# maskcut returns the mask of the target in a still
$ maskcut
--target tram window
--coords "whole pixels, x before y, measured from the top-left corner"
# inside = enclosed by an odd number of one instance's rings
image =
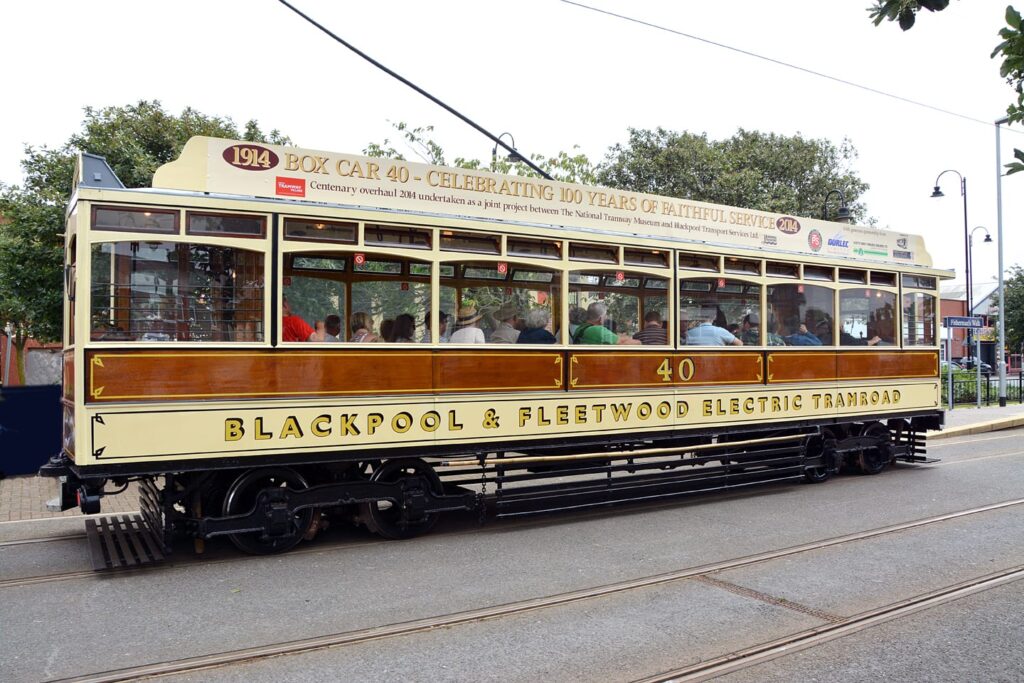
[[[903,336],[903,342],[905,346],[931,346],[936,344],[935,328],[936,324],[936,312],[935,297],[924,293],[907,293],[902,296],[903,314],[902,320]]]
[[[841,325],[840,334],[840,346],[891,346],[895,344],[896,298],[894,293],[872,288],[855,288],[840,291],[839,300]]]
[[[265,233],[266,219],[262,216],[230,214],[219,214],[188,212],[186,233],[190,234],[228,236],[263,237]]]
[[[461,277],[444,281],[439,292],[440,311],[451,316],[445,341],[456,343],[473,343],[481,338],[488,343],[512,344],[518,342],[530,312],[539,309],[545,309],[548,332],[555,333],[559,327],[559,277],[556,271],[522,267],[515,264],[469,263],[459,266]],[[534,319],[539,320],[542,316],[535,314]],[[479,328],[479,333],[468,328]],[[465,332],[457,332],[465,327]]]
[[[892,273],[875,271],[871,271],[870,276],[870,284],[877,286],[885,286],[896,287],[896,274]]]
[[[934,277],[907,275],[902,275],[902,283],[904,287],[911,288],[916,288],[934,290],[936,287],[936,282]]]
[[[297,255],[292,258],[292,268],[299,270],[312,270],[343,271],[346,269],[346,259],[341,257],[331,257],[323,256],[315,257],[299,256]]]
[[[284,235],[286,239],[295,240],[355,244],[357,237],[357,223],[338,222],[314,219],[284,218]]]
[[[769,261],[766,264],[766,274],[773,277],[795,278],[799,278],[799,267],[797,264]]]
[[[862,270],[840,268],[838,272],[839,282],[853,284],[867,284],[867,272]]]
[[[667,320],[667,298],[662,287],[650,286],[656,293],[648,292],[641,287],[645,279],[652,281],[658,279],[665,280],[667,289],[667,279],[621,271],[611,272],[571,273],[570,278],[569,303],[570,307],[570,334],[575,333],[579,325],[593,324],[587,321],[586,314],[591,304],[603,304],[607,310],[607,317],[603,324],[606,328],[620,337],[619,343],[640,343],[634,337],[643,327],[647,313],[656,312],[663,321]],[[605,334],[609,342],[614,338]]]
[[[92,223],[92,228],[98,230],[130,231],[174,234],[178,232],[179,226],[179,211],[148,208],[108,207],[98,206],[93,208]]]
[[[312,341],[343,341],[348,338],[345,333],[346,307],[346,283],[323,274],[306,273],[287,274],[283,281],[283,293],[289,304],[291,314],[300,318],[318,333],[322,327],[324,332],[332,336],[320,339],[318,334]],[[330,316],[336,316],[338,321],[337,330],[328,329],[334,327]]]
[[[609,246],[571,242],[569,255],[571,260],[595,262],[613,264],[618,263],[618,248]]]
[[[776,284],[768,287],[767,295],[769,312],[768,326],[766,330],[766,344],[770,346],[786,345],[813,346],[834,344],[834,293],[831,288],[806,284]]]
[[[731,257],[724,258],[724,268],[726,273],[739,273],[760,275],[761,271],[761,264],[760,260],[743,259]]]
[[[562,251],[562,246],[561,242],[555,241],[534,239],[518,238],[509,237],[507,241],[507,248],[510,255],[533,257],[534,258],[561,259]]]
[[[65,297],[67,301],[68,317],[68,323],[66,327],[68,334],[68,343],[72,345],[75,343],[75,303],[77,280],[77,236],[73,236],[69,242],[67,249],[67,263],[65,267]]]
[[[678,258],[680,268],[711,271],[719,271],[720,267],[720,262],[719,257],[701,254],[686,252],[680,252]]]
[[[680,343],[692,345],[718,344],[725,345],[731,342],[729,337],[715,330],[709,335],[703,331],[693,334],[689,331],[706,323],[726,331],[744,344],[760,345],[761,285],[724,278],[700,278],[680,281],[679,305],[680,317]]]
[[[368,331],[381,341],[403,343],[421,342],[429,338],[424,321],[430,308],[430,279],[429,264],[379,258],[367,258],[362,266],[356,266],[351,286],[351,313],[345,334],[352,334],[351,321],[362,312],[369,324]],[[412,265],[416,265],[419,275],[413,274]]]
[[[669,267],[668,252],[657,250],[631,249],[624,249],[624,264],[636,266],[665,267]]]
[[[383,246],[395,246],[422,249],[430,249],[432,244],[431,231],[426,229],[409,228],[374,224],[367,224],[364,229],[364,241],[366,245]]]
[[[825,281],[834,281],[835,277],[835,269],[831,267],[806,265],[804,267],[804,279],[808,280]]]
[[[500,237],[496,235],[488,235],[442,230],[440,248],[444,251],[458,251],[493,254],[500,254]]]
[[[263,254],[229,247],[165,242],[141,242],[95,243],[92,248],[91,293],[91,339],[102,341],[263,341],[263,310]]]

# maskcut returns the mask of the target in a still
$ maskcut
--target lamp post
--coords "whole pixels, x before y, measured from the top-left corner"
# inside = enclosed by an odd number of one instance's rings
[[[981,378],[980,335],[975,340],[975,345],[972,352],[974,359],[976,379],[976,407],[981,408]],[[991,235],[986,227],[978,226],[970,230],[968,243],[969,247],[968,252],[968,259],[973,271],[973,234],[979,230],[983,230],[985,234],[984,243],[992,243]],[[968,310],[967,315],[972,316],[974,310]],[[989,390],[986,389],[986,395]]]
[[[999,375],[999,407],[1005,407],[1007,403],[1007,391],[1005,353],[1005,322],[1003,241],[1002,204],[1001,186],[1003,173],[1002,172],[1000,142],[1000,126],[1008,122],[1008,117],[1004,117],[995,121],[996,150],[997,194],[997,216],[998,290],[998,325],[997,348],[998,357],[997,364]]]
[[[498,136],[497,140],[500,141],[503,137],[508,136],[511,142],[511,152],[507,155],[506,160],[512,163],[521,162],[526,162],[526,159],[515,150],[516,145],[515,144],[514,138],[511,133],[505,132]],[[498,146],[497,142],[492,150],[492,170],[496,169],[495,168],[497,157]]]
[[[828,199],[834,195],[839,196],[840,204],[837,213],[836,221],[842,223],[851,223],[851,215],[844,194],[839,189],[832,189],[826,195],[822,207],[822,220],[828,220]]]
[[[966,179],[958,171],[951,169],[946,169],[937,176],[933,192],[931,197],[935,198],[944,196],[939,184],[941,177],[947,173],[953,173],[957,175],[960,180],[960,189],[963,202],[965,261],[965,291],[967,309],[964,314],[969,315],[972,307],[972,296],[970,251],[967,212]],[[967,345],[969,350],[971,334],[969,329],[967,335]]]

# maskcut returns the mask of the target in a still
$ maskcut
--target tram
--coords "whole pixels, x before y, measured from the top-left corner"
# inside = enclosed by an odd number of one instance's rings
[[[126,189],[101,157],[81,154],[67,211],[62,451],[39,472],[59,479],[58,508],[100,512],[103,498],[138,482],[141,514],[104,543],[108,567],[168,554],[175,538],[227,538],[246,553],[281,552],[313,536],[331,520],[351,520],[387,538],[406,538],[428,531],[444,511],[475,510],[503,516],[655,498],[793,479],[821,481],[845,468],[873,475],[894,461],[925,462],[925,430],[942,427],[936,318],[939,280],[952,274],[934,268],[920,236],[646,194],[299,148],[195,136],[177,159],[157,169],[151,188]]]

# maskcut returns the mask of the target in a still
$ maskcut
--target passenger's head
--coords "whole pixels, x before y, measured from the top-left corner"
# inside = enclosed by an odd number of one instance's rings
[[[292,315],[291,307],[287,297],[282,297],[282,313],[285,318]]]
[[[382,322],[381,327],[381,336],[385,341],[390,342],[394,340],[394,333],[395,321],[391,319],[387,319]]]
[[[650,325],[656,325],[661,328],[662,324],[662,317],[659,311],[655,310],[651,310],[646,313],[644,317],[645,324]]]
[[[476,309],[475,303],[469,302],[464,302],[463,306],[458,309],[458,316],[456,322],[456,327],[460,329],[475,326],[483,316]]]
[[[415,332],[415,320],[410,314],[404,313],[397,316],[394,322],[394,327],[392,336],[392,340],[412,340]]]
[[[332,314],[325,317],[324,326],[326,332],[336,337],[340,335],[342,327],[340,316]]]
[[[497,320],[510,324],[514,324],[519,312],[518,306],[511,302],[509,302],[502,305],[498,310],[495,316]]]
[[[546,328],[550,321],[550,313],[547,308],[540,307],[530,309],[527,313],[525,319],[525,324],[527,329],[541,329]]]
[[[446,332],[448,327],[450,316],[444,311],[439,311],[439,335],[444,335]]]
[[[604,320],[607,314],[607,306],[604,304],[599,302],[595,302],[588,305],[586,316],[586,321],[595,324],[601,324]]]
[[[742,322],[744,329],[748,329],[758,327],[760,323],[758,314],[755,312],[750,312],[744,316]]]
[[[569,308],[569,322],[573,325],[579,325],[586,322],[586,312],[577,306],[574,305]]]
[[[352,333],[357,333],[359,330],[364,329],[368,331],[372,331],[369,315],[365,312],[360,311],[352,314],[350,328]]]

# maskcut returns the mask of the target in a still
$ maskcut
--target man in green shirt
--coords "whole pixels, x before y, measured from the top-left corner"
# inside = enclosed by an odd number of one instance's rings
[[[618,335],[603,325],[607,317],[607,306],[599,302],[595,302],[588,305],[586,322],[578,327],[573,335],[573,342],[577,344],[606,344],[610,345],[621,344],[641,344],[640,340]]]

